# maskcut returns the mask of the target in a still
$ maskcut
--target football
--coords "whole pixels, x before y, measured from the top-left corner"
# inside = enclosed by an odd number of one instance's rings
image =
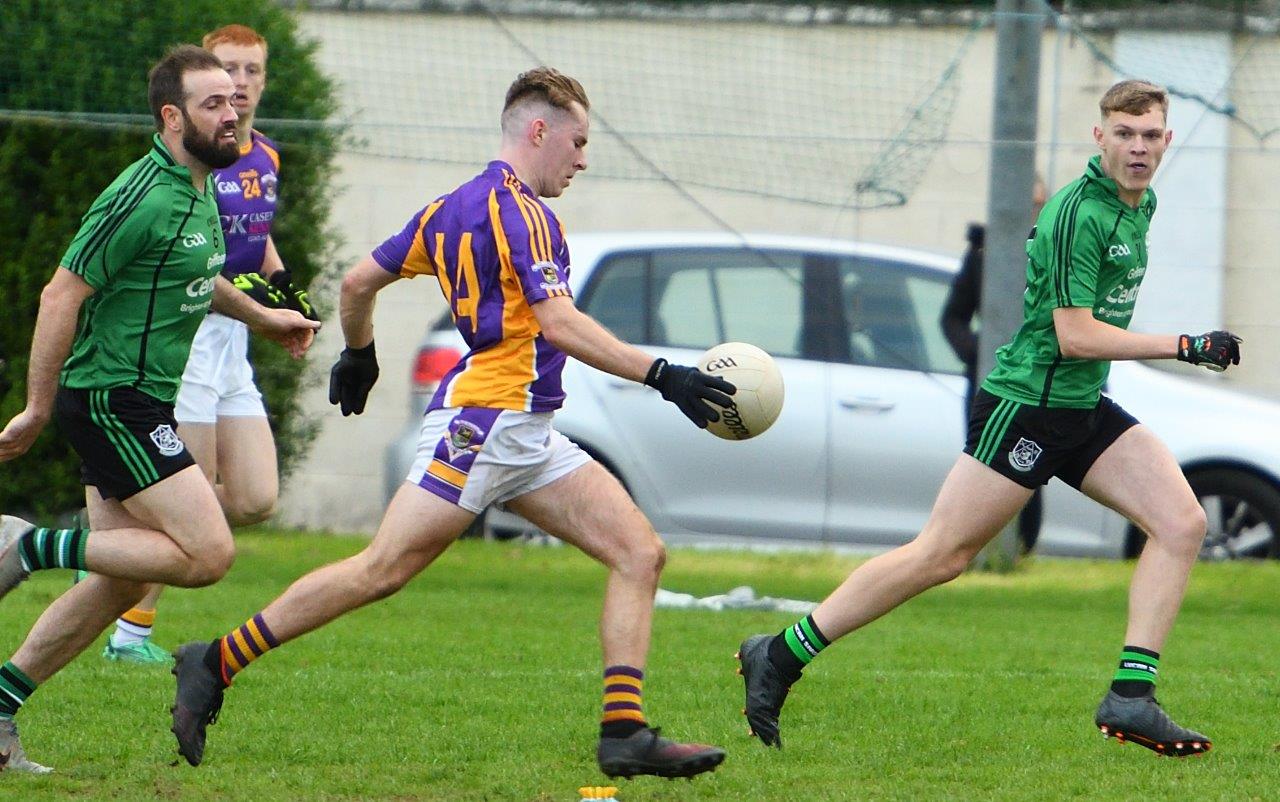
[[[722,378],[736,386],[737,392],[732,397],[733,402],[726,410],[714,405],[720,413],[720,420],[708,425],[707,430],[723,439],[736,440],[750,439],[766,431],[778,417],[784,400],[784,388],[781,373],[771,356],[756,346],[740,342],[729,342],[711,348],[699,358],[697,365],[702,372]]]

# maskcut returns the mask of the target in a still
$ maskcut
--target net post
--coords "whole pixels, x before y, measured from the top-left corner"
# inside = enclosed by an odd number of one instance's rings
[[[1038,92],[1041,39],[1045,20],[1043,0],[996,0],[997,45],[989,178],[987,228],[984,255],[978,373],[979,380],[993,369],[995,350],[1012,337],[1022,320],[1022,296],[1025,285],[1025,240],[1031,224],[1037,126]],[[1017,515],[978,555],[974,564],[981,569],[1003,572],[1015,568],[1019,554]]]

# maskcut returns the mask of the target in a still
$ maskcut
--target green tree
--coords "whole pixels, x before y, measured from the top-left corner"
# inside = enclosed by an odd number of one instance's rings
[[[153,130],[147,105],[146,73],[169,46],[184,42],[198,43],[203,33],[230,22],[246,23],[269,41],[268,89],[258,113],[261,128],[281,146],[282,170],[279,214],[272,232],[282,257],[298,282],[309,285],[331,261],[336,240],[327,226],[333,162],[339,135],[326,124],[335,107],[333,86],[316,66],[316,44],[301,37],[294,16],[268,0],[120,0],[109,3],[85,3],[80,0],[5,0],[0,27],[0,105],[0,288],[6,303],[0,322],[0,357],[7,359],[6,377],[13,387],[0,398],[0,418],[6,421],[24,406],[27,359],[41,289],[47,282],[91,202],[120,170],[145,154]],[[50,514],[82,505],[77,456],[52,426],[24,458],[0,466],[0,510]],[[280,447],[284,472],[305,452],[315,432],[296,401],[304,367],[277,347],[254,342],[253,358]],[[291,121],[273,128],[271,119]]]

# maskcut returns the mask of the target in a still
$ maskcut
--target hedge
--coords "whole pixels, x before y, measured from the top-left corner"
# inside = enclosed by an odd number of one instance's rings
[[[6,308],[0,318],[0,357],[7,361],[5,380],[13,386],[0,397],[0,418],[6,421],[24,407],[27,361],[40,294],[91,202],[119,172],[146,152],[152,131],[146,97],[146,73],[170,44],[199,41],[205,32],[234,21],[252,26],[269,40],[268,87],[257,116],[258,127],[281,145],[282,171],[279,207],[273,234],[283,260],[298,281],[309,285],[332,262],[337,238],[327,226],[338,134],[325,124],[335,109],[334,88],[316,67],[316,44],[302,40],[293,14],[266,0],[115,0],[109,3],[86,3],[81,0],[5,0],[0,27],[0,103],[0,284]],[[83,504],[76,455],[52,425],[25,457],[0,466],[0,511],[48,515],[78,508]],[[273,345],[254,343],[253,357],[279,447],[283,473],[304,453],[315,432],[297,402],[304,366]],[[95,116],[90,123],[71,113],[131,116],[117,119]],[[272,118],[313,124],[271,126]]]

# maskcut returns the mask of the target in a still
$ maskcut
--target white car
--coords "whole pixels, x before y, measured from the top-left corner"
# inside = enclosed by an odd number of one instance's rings
[[[884,547],[907,542],[922,528],[946,473],[963,447],[965,378],[939,327],[941,310],[957,265],[954,258],[898,248],[825,239],[704,233],[599,233],[571,237],[571,284],[579,307],[629,342],[674,363],[691,364],[713,344],[737,340],[758,345],[775,357],[785,379],[786,400],[780,417],[769,431],[750,441],[725,441],[697,429],[654,391],[569,360],[562,376],[568,398],[554,425],[618,475],[657,529],[669,542],[807,542]],[[1278,557],[1280,545],[1280,405],[1217,387],[1211,374],[1188,365],[1185,377],[1131,362],[1115,362],[1106,392],[1168,443],[1209,515],[1204,557]],[[1036,551],[1049,554],[1121,557],[1136,555],[1144,539],[1128,521],[1054,479],[1044,494],[1044,517]],[[387,495],[402,483],[413,458],[421,414],[441,377],[467,350],[447,314],[426,335],[415,366],[412,420],[387,450]],[[499,536],[530,527],[511,513],[491,509],[484,525]],[[1213,426],[1200,426],[1197,410],[1213,410]]]

